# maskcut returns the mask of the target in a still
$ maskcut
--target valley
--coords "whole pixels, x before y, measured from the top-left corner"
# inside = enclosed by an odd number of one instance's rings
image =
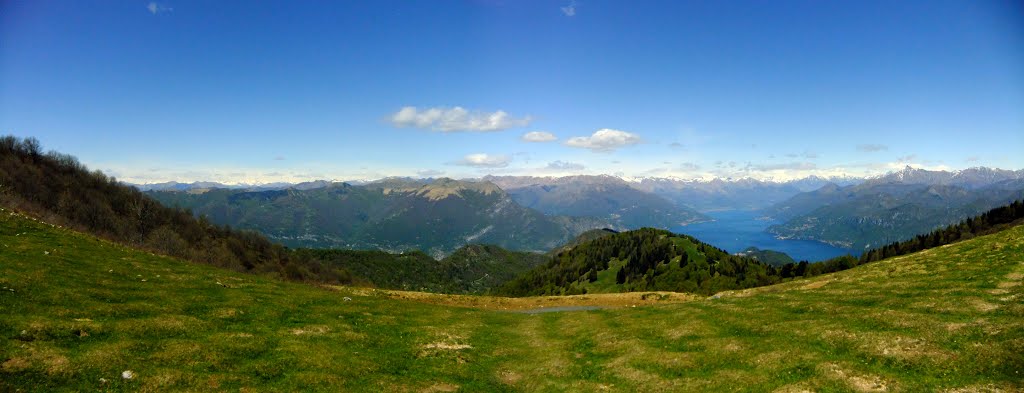
[[[244,1],[238,0],[0,1],[0,393],[127,392],[302,392],[471,393],[481,392],[1024,393],[1024,17],[1024,1],[848,1],[678,0]]]
[[[9,317],[0,320],[0,385],[9,390],[81,391],[217,390],[476,391],[737,391],[864,391],[1019,390],[1024,312],[1020,299],[1024,294],[1024,227],[815,278],[673,302],[610,303],[600,310],[528,314],[493,311],[495,307],[467,304],[459,298],[423,300],[344,287],[328,289],[283,282],[148,254],[4,211],[0,215],[0,285],[0,312]],[[536,299],[528,302],[550,306],[578,304],[568,301]],[[131,370],[131,380],[120,376]]]

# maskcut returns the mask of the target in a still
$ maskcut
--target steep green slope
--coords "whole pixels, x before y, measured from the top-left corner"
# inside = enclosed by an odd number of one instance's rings
[[[359,186],[336,184],[321,188],[306,190],[292,189],[254,192],[218,189],[205,192],[164,191],[146,193],[168,206],[188,208],[198,215],[206,215],[212,222],[258,231],[279,242],[294,247],[377,249],[395,252],[417,249],[439,258],[464,245],[474,243],[495,244],[508,249],[527,251],[545,251],[564,243],[586,230],[609,226],[608,221],[590,218],[554,217],[518,205],[502,190],[489,182],[469,182],[441,179],[427,183],[392,179],[387,181]]]
[[[1024,227],[811,279],[731,293],[689,303],[535,315],[442,306],[389,299],[365,290],[328,290],[262,278],[135,251],[88,236],[3,213],[0,220],[0,391],[415,391],[821,391],[1021,391],[1024,342]],[[130,369],[132,379],[120,377]]]

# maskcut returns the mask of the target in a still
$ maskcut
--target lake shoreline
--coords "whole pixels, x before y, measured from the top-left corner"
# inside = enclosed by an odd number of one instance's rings
[[[839,256],[850,254],[855,256],[860,254],[854,250],[814,240],[798,239],[783,239],[766,231],[768,227],[779,222],[762,214],[756,210],[723,210],[702,212],[712,219],[712,221],[691,224],[674,228],[675,232],[691,236],[732,253],[736,253],[751,247],[785,253],[797,261],[805,260],[811,262],[824,260]]]

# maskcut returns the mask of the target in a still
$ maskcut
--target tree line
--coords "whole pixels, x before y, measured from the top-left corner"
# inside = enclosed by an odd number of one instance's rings
[[[1018,200],[1008,205],[992,209],[980,215],[963,220],[958,223],[900,242],[894,242],[884,246],[870,250],[861,255],[858,263],[866,263],[911,253],[948,244],[999,231],[1004,228],[1019,223],[1024,219],[1024,200]]]

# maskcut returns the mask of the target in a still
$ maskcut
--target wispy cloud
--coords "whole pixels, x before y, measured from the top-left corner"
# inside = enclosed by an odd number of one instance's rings
[[[759,165],[749,165],[745,168],[748,170],[761,171],[795,170],[812,170],[817,168],[816,164],[809,162],[792,162],[788,163],[769,164]]]
[[[467,154],[463,159],[450,163],[456,165],[483,168],[503,168],[508,166],[511,160],[511,157],[504,155],[491,155],[483,153]]]
[[[611,129],[601,129],[588,136],[572,137],[565,142],[566,146],[588,149],[595,152],[611,152],[618,148],[637,144],[642,140],[638,135],[624,131]]]
[[[912,162],[916,160],[917,156],[912,154],[911,155],[901,156],[902,157],[897,157],[897,162],[903,163]]]
[[[146,8],[149,12],[154,15],[161,13],[170,12],[174,9],[165,5],[158,4],[157,2],[149,2]]]
[[[857,146],[857,150],[863,152],[875,152],[888,150],[888,146],[881,144],[861,144]]]
[[[813,159],[818,158],[818,154],[814,152],[807,150],[806,150],[802,153],[791,153],[785,154],[785,157],[791,158],[804,157],[802,158]]]
[[[559,161],[561,160],[557,160],[552,162],[548,163],[545,169],[551,170],[566,171],[576,171],[585,169],[584,165],[578,163]]]
[[[278,155],[280,156],[274,156],[273,160],[278,161],[282,161],[286,160],[286,157]]]
[[[558,139],[554,134],[544,131],[533,131],[525,134],[521,137],[522,140],[528,142],[548,142],[553,141]]]
[[[567,5],[559,8],[565,16],[572,17],[576,15],[578,3],[574,0]]]
[[[970,156],[965,159],[966,162],[976,162],[980,160],[980,157],[978,156]]]
[[[698,165],[694,163],[690,162],[687,162],[680,164],[679,168],[680,170],[690,172],[699,170],[701,167]]]
[[[397,127],[413,127],[444,132],[472,131],[479,132],[499,131],[516,127],[522,127],[528,125],[532,119],[528,116],[520,118],[513,117],[503,110],[498,110],[494,112],[470,111],[458,106],[450,108],[438,107],[421,109],[411,106],[405,106],[391,116],[390,121]]]
[[[442,171],[436,170],[431,170],[429,169],[427,170],[420,170],[415,173],[418,175],[424,177],[432,177],[442,175],[446,172]]]

